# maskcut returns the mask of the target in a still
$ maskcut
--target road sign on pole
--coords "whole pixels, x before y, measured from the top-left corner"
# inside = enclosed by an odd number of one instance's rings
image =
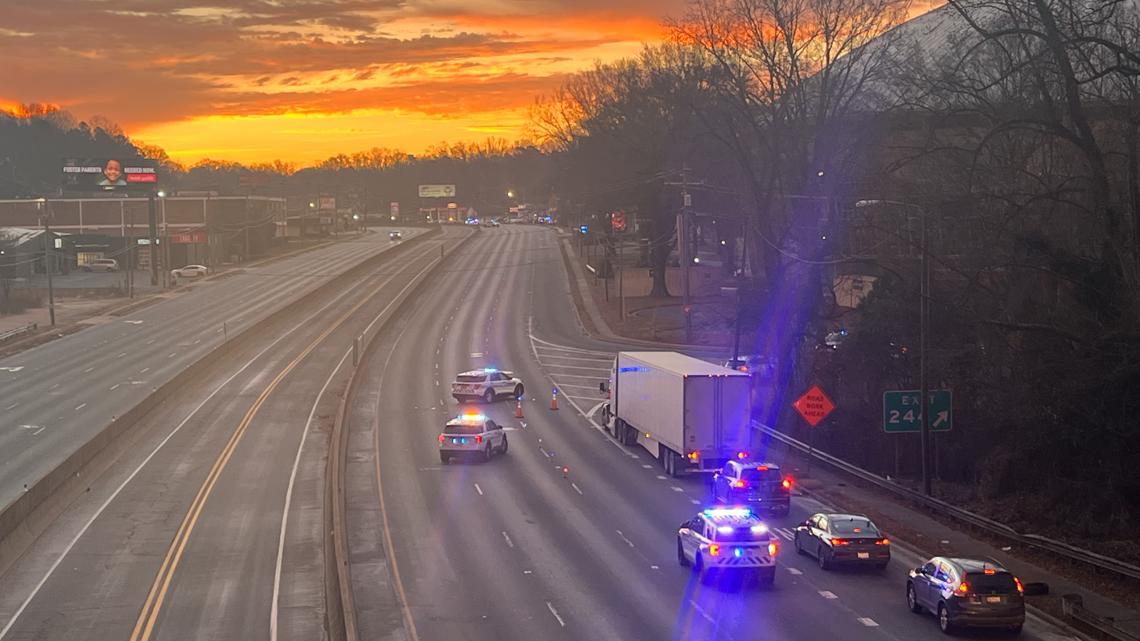
[[[835,409],[835,405],[817,384],[794,402],[793,406],[810,426],[814,427]]]
[[[921,431],[920,390],[904,390],[902,391],[888,391],[883,393],[883,430],[888,433],[916,433]],[[930,415],[929,429],[933,432],[946,432],[951,430],[953,421],[952,396],[951,390],[930,390],[928,400]]]

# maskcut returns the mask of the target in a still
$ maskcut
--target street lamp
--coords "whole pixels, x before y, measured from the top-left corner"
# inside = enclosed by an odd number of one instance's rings
[[[41,223],[43,227],[44,241],[44,264],[48,287],[49,305],[49,316],[50,324],[53,328],[56,324],[54,304],[54,293],[52,275],[52,267],[53,259],[50,248],[53,243],[50,226],[51,212],[47,205],[47,199],[43,197],[36,199],[37,207],[41,212]]]
[[[507,197],[509,198],[513,198],[515,197],[515,193],[513,189],[509,189],[507,192]]]
[[[930,440],[928,411],[929,401],[929,393],[926,372],[926,346],[929,303],[929,274],[926,224],[928,215],[926,210],[918,204],[892,200],[871,199],[856,201],[855,208],[865,208],[883,205],[908,208],[918,212],[920,223],[920,331],[919,354],[920,404],[920,432],[921,468],[923,491],[926,496],[931,495],[931,480],[929,467],[929,444]]]

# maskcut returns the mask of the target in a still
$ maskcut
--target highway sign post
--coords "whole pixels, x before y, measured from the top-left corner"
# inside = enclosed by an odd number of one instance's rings
[[[809,425],[813,428],[837,407],[819,386],[815,385],[793,403],[793,406]],[[810,475],[812,460],[814,456],[815,429],[811,429],[809,433],[809,448],[806,475]]]
[[[903,390],[901,391],[886,391],[883,395],[883,430],[888,433],[917,433],[921,431],[922,421],[920,403],[920,390]],[[928,398],[928,405],[930,414],[929,429],[933,432],[946,432],[951,430],[953,422],[952,395],[951,390],[930,390]]]

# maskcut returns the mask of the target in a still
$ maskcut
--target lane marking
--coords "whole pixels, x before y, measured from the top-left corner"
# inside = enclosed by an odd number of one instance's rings
[[[788,567],[786,568],[789,573],[793,575],[802,575],[803,573],[802,571],[794,567]]]
[[[880,625],[872,619],[865,617],[861,617],[857,619],[863,626],[872,627],[877,627]]]
[[[49,387],[49,390],[53,390],[57,389],[60,385],[59,383],[56,383]]]
[[[118,383],[109,388],[110,391],[113,391],[119,387],[122,384]]]
[[[700,500],[696,499],[690,499],[690,502],[695,505],[699,505],[701,502]]]
[[[596,404],[588,413],[591,416],[597,412],[607,401],[603,400]]]
[[[176,356],[177,353],[175,352],[173,352],[168,355],[168,358],[172,358]]]
[[[74,408],[74,411],[79,411],[83,409],[83,408],[87,406],[87,403],[82,403]]]
[[[478,483],[474,483],[474,486],[476,490],[480,496],[483,496],[484,494],[483,490],[480,487]]]
[[[547,601],[546,604],[549,610],[556,620],[557,620],[561,627],[566,627],[566,623],[559,614],[550,601]]]
[[[666,480],[667,478],[667,476],[663,475],[658,475],[655,477],[659,480]]]
[[[515,548],[515,546],[513,542],[509,536],[506,531],[502,531],[502,534],[505,540],[507,545],[511,548]]]
[[[678,486],[672,486],[671,489],[675,492],[684,492],[684,489]]]
[[[621,530],[615,530],[620,538],[631,548],[635,547],[634,543],[630,540],[623,534]]]
[[[89,367],[85,369],[84,368],[83,373],[89,373],[93,371],[94,367]]]
[[[542,454],[547,458],[551,458],[552,455],[545,450],[542,446],[538,446]]]
[[[652,565],[651,564],[650,569],[654,570],[658,570],[660,569],[658,565]]]
[[[579,487],[574,482],[570,482],[572,487],[578,494],[583,495],[583,493]]]
[[[831,592],[826,590],[822,590],[817,593],[824,598],[831,600],[838,599],[838,596]]]
[[[711,623],[715,623],[715,619],[706,612],[701,606],[697,604],[694,600],[690,599],[689,602],[692,607],[704,618]]]
[[[117,358],[121,358],[126,356],[127,355],[125,352],[123,353],[118,354]]]
[[[154,344],[152,343],[156,342],[156,339],[152,339],[148,341],[145,343],[148,345]],[[219,328],[218,333],[220,333],[224,330],[220,329]]]
[[[12,403],[12,404],[6,407],[6,410],[11,410],[18,406],[19,404],[17,401],[16,403]]]
[[[329,375],[315,398],[301,435],[286,491],[279,533],[274,575],[270,617],[270,641],[277,641],[278,631],[279,599],[285,541],[290,507],[304,444],[306,440],[318,407],[331,382],[353,351],[349,348]]]
[[[642,466],[641,467],[645,469],[651,469],[655,466],[648,464],[642,464]]]
[[[151,369],[149,368],[151,367],[146,367],[140,370],[140,374],[144,374]]]

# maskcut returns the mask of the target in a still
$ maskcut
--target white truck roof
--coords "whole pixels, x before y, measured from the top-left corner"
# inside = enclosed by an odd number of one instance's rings
[[[619,352],[619,364],[624,356],[650,365],[657,369],[669,371],[681,376],[731,376],[748,377],[745,373],[727,368],[676,352],[662,351],[645,351],[641,352]]]

